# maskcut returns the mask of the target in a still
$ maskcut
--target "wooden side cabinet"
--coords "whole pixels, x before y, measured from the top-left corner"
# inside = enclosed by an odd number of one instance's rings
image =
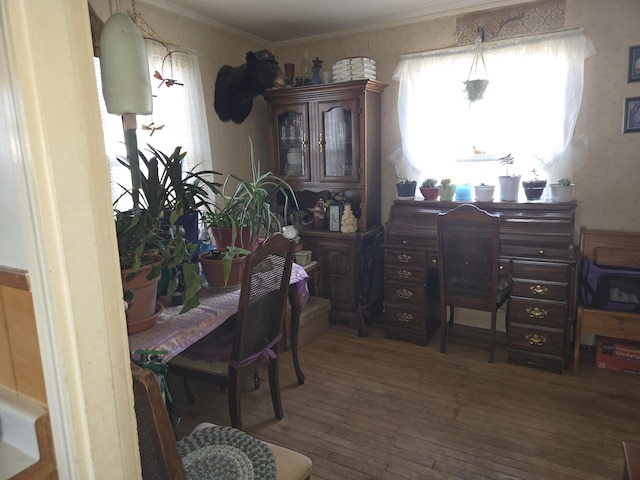
[[[357,80],[327,85],[317,85],[271,90],[263,94],[268,106],[268,128],[271,168],[274,173],[287,178],[287,182],[298,192],[304,191],[338,193],[350,191],[350,198],[359,199],[352,202],[352,207],[358,218],[358,231],[365,231],[380,224],[380,212],[381,108],[381,96],[386,85],[373,80]],[[314,205],[304,205],[306,209]]]
[[[381,151],[381,97],[386,84],[366,79],[325,85],[314,85],[272,90],[263,93],[267,103],[269,120],[268,125],[271,170],[288,181],[295,193],[301,209],[308,210],[313,208],[319,198],[332,201],[346,199],[357,218],[357,234],[347,234],[331,230],[329,226],[301,228],[300,233],[305,249],[312,250],[312,258],[321,261],[321,295],[331,300],[331,320],[346,320],[354,327],[358,327],[357,312],[360,305],[362,286],[358,274],[362,267],[360,249],[371,252],[377,236],[383,230],[380,225],[381,209],[381,184],[380,173]],[[381,256],[377,268],[382,279]],[[367,269],[373,268],[369,263]]]

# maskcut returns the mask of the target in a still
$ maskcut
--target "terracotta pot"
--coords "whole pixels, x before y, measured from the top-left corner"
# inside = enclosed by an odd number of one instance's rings
[[[430,201],[437,200],[439,195],[439,192],[437,187],[420,187],[420,191],[423,196],[425,201]]]
[[[236,257],[232,260],[230,274],[227,282],[224,281],[224,260],[207,258],[210,252],[204,252],[197,257],[202,266],[203,270],[208,286],[214,288],[237,288],[241,285],[243,276],[244,266],[247,256],[242,256]]]
[[[221,250],[225,249],[231,245],[232,241],[232,228],[209,227],[210,236],[214,239],[215,247],[216,249]],[[258,239],[254,239],[254,243],[250,247],[250,231],[249,227],[240,227],[237,231],[236,235],[235,246],[253,251],[258,247]]]
[[[151,270],[151,265],[143,266],[132,280],[128,282],[124,281],[130,270],[121,270],[123,286],[123,290],[133,290],[133,296],[130,307],[126,311],[127,324],[138,322],[143,319],[147,319],[156,313],[157,286],[161,276],[157,276],[150,280],[146,278]]]

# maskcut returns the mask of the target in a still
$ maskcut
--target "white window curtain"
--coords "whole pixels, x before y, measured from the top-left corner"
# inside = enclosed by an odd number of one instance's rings
[[[495,164],[488,164],[477,160],[494,161],[510,152],[516,160],[509,170],[509,174],[530,172],[532,168],[546,172],[557,162],[572,170],[585,161],[583,148],[567,148],[571,143],[582,97],[584,60],[595,52],[591,42],[581,29],[485,43],[481,45],[489,84],[481,100],[471,102],[464,97],[463,82],[475,76],[470,72],[476,45],[403,55],[392,77],[400,83],[398,103],[402,148],[390,155],[397,172],[412,171],[421,179],[428,177],[442,178],[449,177],[459,183],[492,180],[506,173]],[[484,68],[478,66],[478,77],[484,77]]]
[[[137,117],[137,137],[138,149],[148,156],[148,144],[170,156],[177,146],[182,146],[181,152],[188,152],[184,159],[183,169],[212,170],[211,152],[202,85],[197,53],[193,51],[171,47],[172,54],[167,57],[168,49],[156,41],[146,40],[153,99],[153,114]],[[109,161],[112,186],[112,196],[114,200],[121,195],[122,189],[118,184],[130,189],[130,176],[128,170],[118,163],[116,156],[127,157],[121,116],[107,113],[102,94],[99,59],[95,58],[94,63],[96,73],[107,156]],[[153,76],[155,71],[159,71],[161,78],[173,80],[183,85],[174,84],[170,86]],[[131,206],[119,203],[118,207],[123,210]],[[120,202],[130,202],[130,198],[126,196]]]

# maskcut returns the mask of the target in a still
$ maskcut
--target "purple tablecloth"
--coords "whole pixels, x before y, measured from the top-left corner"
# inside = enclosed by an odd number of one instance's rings
[[[130,335],[129,340],[130,351],[133,358],[140,359],[133,353],[138,350],[165,350],[169,352],[161,358],[165,362],[175,356],[222,324],[228,318],[237,312],[240,290],[222,293],[209,291],[203,289],[199,296],[200,306],[183,314],[179,314],[181,307],[167,307],[159,317],[157,323],[149,329]],[[307,286],[308,276],[303,267],[293,263],[290,283],[297,286],[301,307],[305,305],[309,295]]]

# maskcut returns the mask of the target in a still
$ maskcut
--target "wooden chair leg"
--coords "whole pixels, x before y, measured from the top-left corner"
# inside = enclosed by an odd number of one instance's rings
[[[193,405],[195,401],[195,397],[193,394],[190,389],[189,382],[187,376],[183,376],[183,385],[186,397],[187,397],[188,403],[189,405]]]
[[[490,334],[489,357],[489,363],[494,363],[495,346],[496,340],[496,334],[497,312],[495,308],[491,313],[491,327]]]
[[[240,375],[238,370],[234,368],[229,368],[228,400],[228,404],[231,423],[232,427],[242,430],[242,424],[240,402],[240,390],[241,388]]]
[[[279,377],[279,362],[278,357],[270,362],[268,367],[269,373],[269,383],[272,402],[276,418],[280,419],[284,418],[282,403],[281,399]]]
[[[440,349],[441,353],[445,353],[446,349],[447,324],[448,323],[446,318],[447,310],[447,305],[441,305],[441,330],[442,328],[441,337],[441,344]]]

